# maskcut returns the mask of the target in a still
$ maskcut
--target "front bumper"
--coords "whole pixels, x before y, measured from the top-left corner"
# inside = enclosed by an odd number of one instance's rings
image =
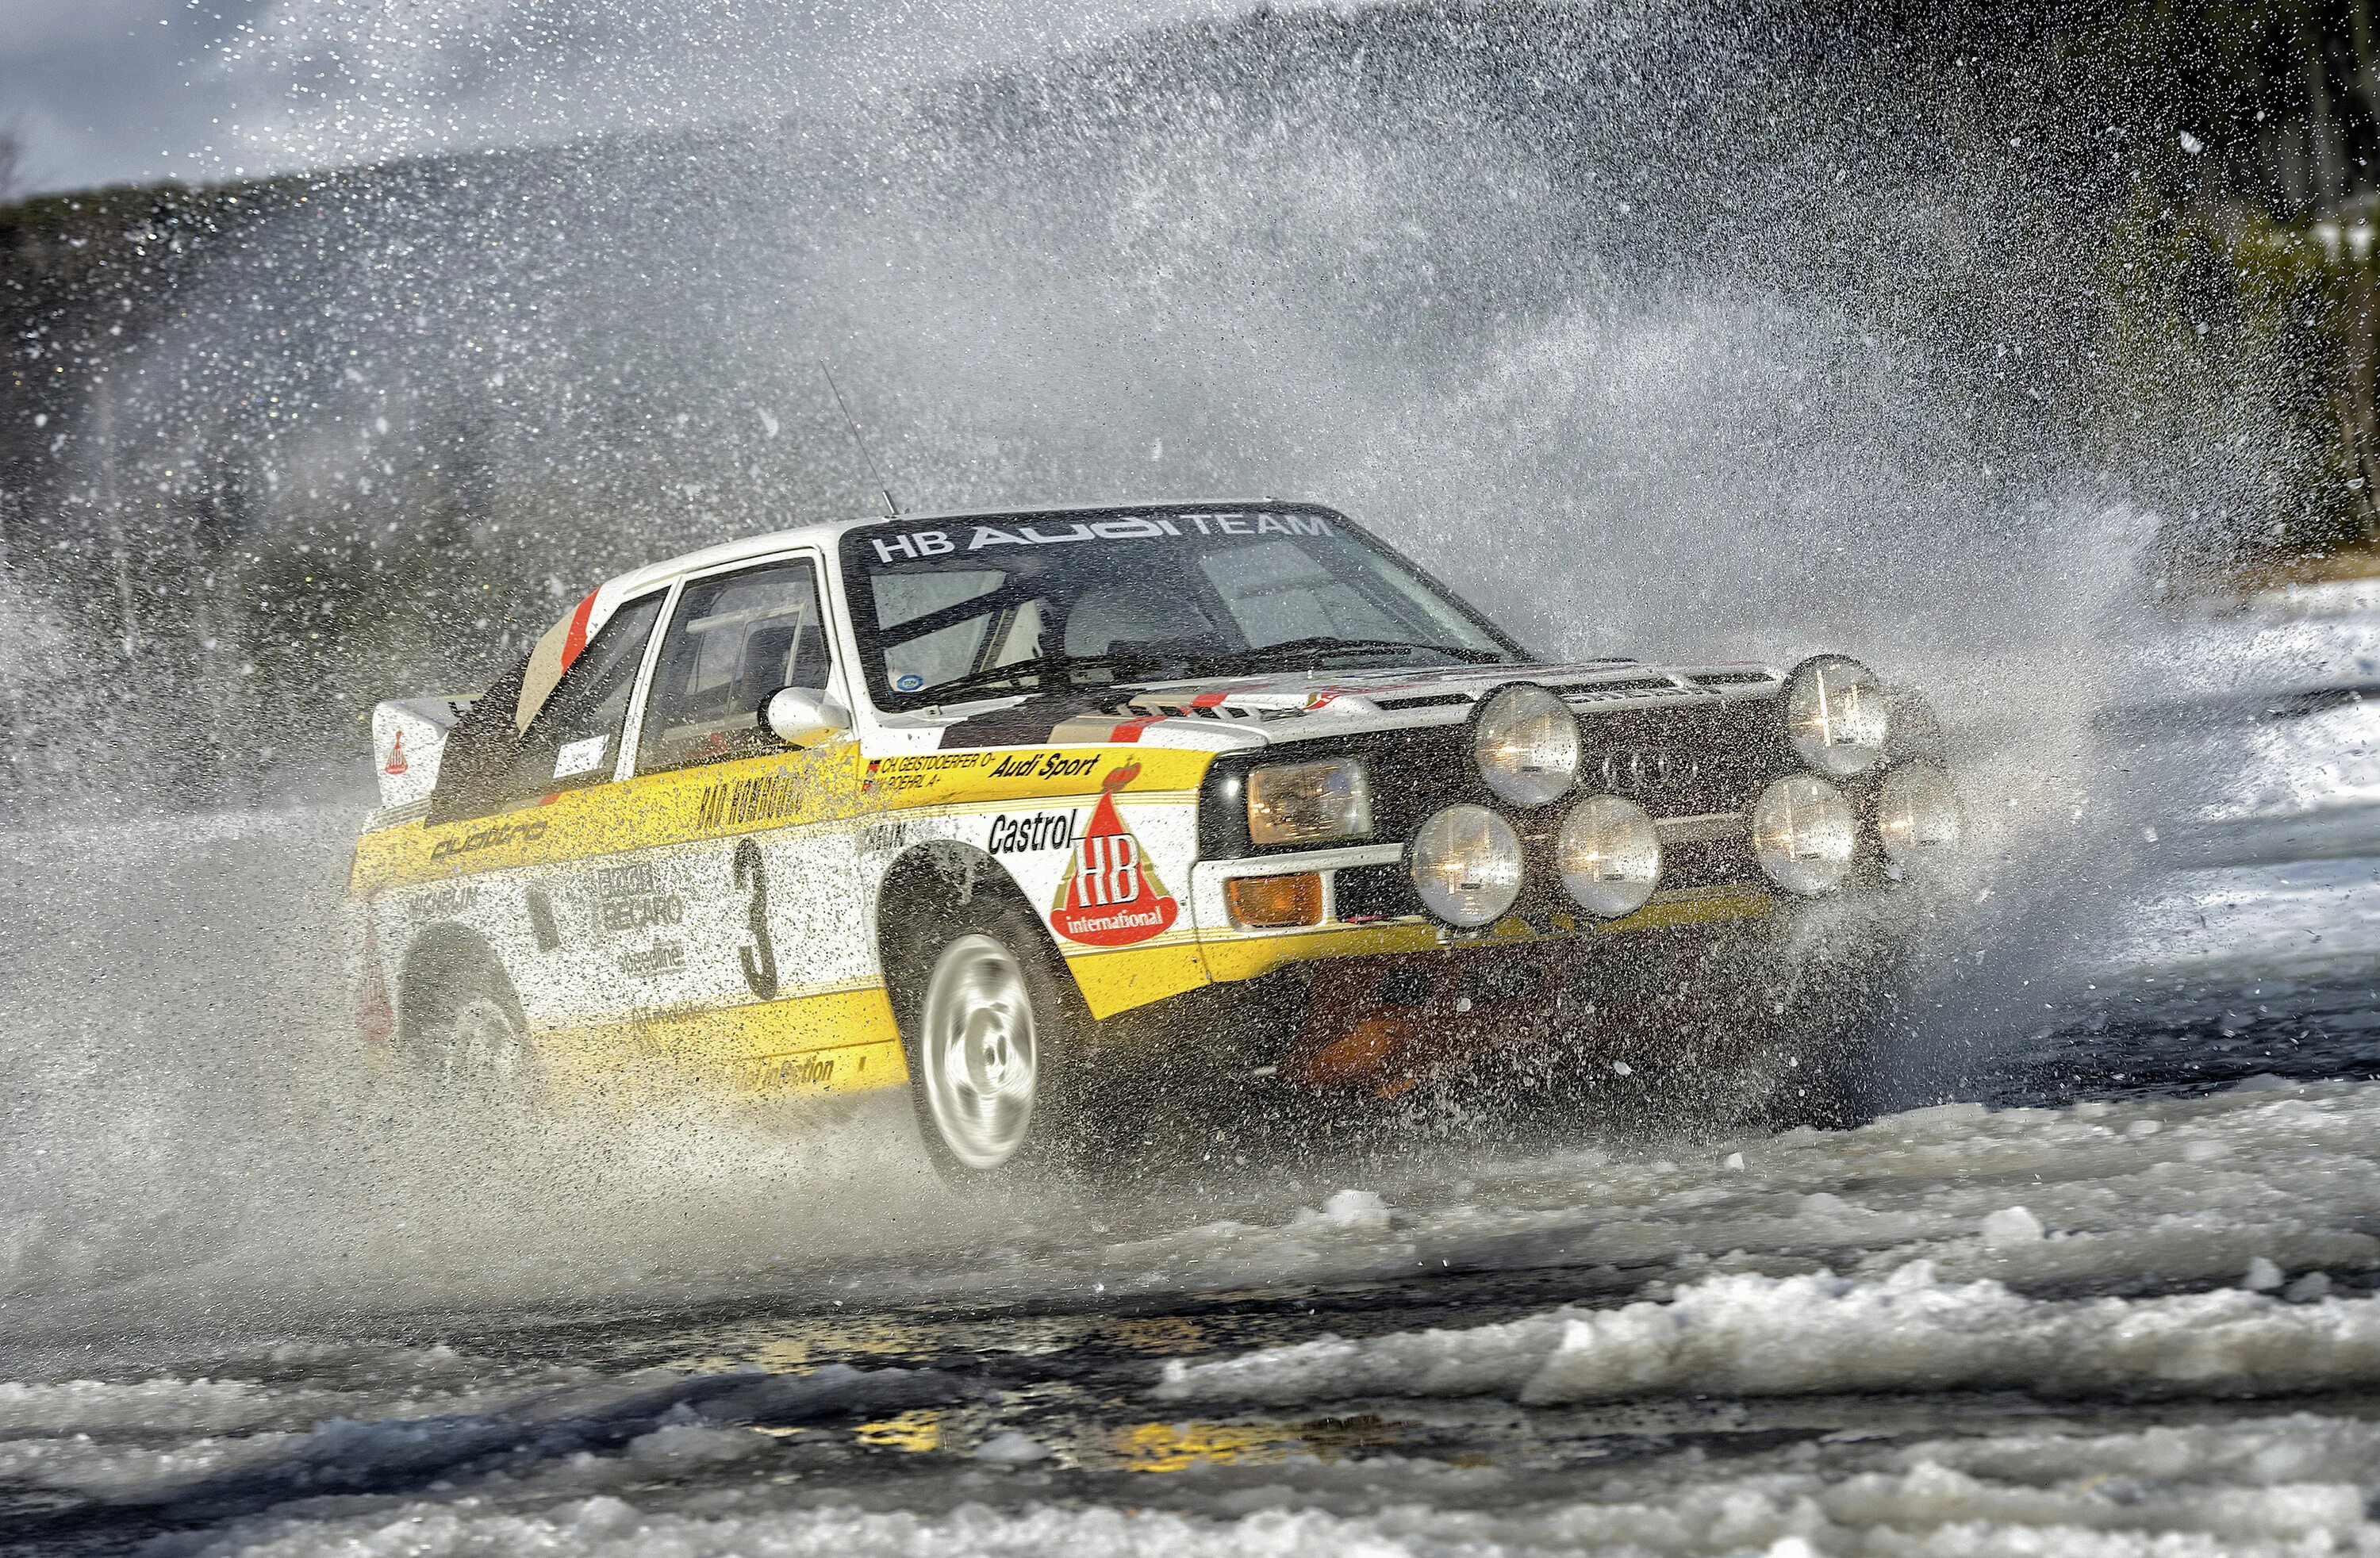
[[[1645,931],[1762,919],[1780,907],[1779,895],[1742,869],[1701,870],[1658,892],[1644,907],[1621,919],[1602,922],[1563,908],[1516,913],[1480,931],[1451,931],[1417,912],[1404,883],[1403,846],[1389,844],[1309,851],[1293,856],[1199,862],[1192,873],[1192,892],[1202,959],[1210,980],[1230,982],[1257,978],[1290,964],[1347,957],[1424,953],[1451,947],[1600,939]],[[1228,897],[1231,882],[1246,877],[1310,873],[1321,877],[1320,911],[1316,924],[1265,929],[1236,924]],[[1725,819],[1733,829],[1711,826],[1712,820],[1694,818],[1664,822],[1664,845],[1698,844],[1715,854],[1744,833],[1740,817]]]
[[[1231,943],[1213,984],[1135,1014],[1112,1035],[1111,1058],[1137,1092],[1260,1087],[1308,1095],[1393,1096],[1427,1080],[1474,1074],[1490,1077],[1601,1067],[1717,1077],[1820,1053],[1864,1016],[1908,952],[1910,918],[1894,895],[1859,894],[1815,904],[1740,891],[1667,895],[1628,919],[1535,930],[1516,926],[1459,941],[1428,925],[1391,925],[1241,939]]]

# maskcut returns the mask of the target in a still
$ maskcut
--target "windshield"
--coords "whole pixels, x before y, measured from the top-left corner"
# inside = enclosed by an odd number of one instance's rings
[[[1260,506],[1245,508],[1167,509],[892,523],[845,535],[841,552],[867,676],[877,705],[889,711],[1062,688],[1309,668],[1423,667],[1517,661],[1521,651],[1478,615],[1330,510]]]

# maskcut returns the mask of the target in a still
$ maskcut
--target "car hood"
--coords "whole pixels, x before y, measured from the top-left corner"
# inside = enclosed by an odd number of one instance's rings
[[[1575,707],[1657,706],[1753,700],[1773,696],[1784,677],[1776,669],[1751,663],[1681,665],[1606,660],[1584,663],[1275,673],[1098,688],[1019,700],[956,719],[941,728],[940,748],[1118,742],[1225,749],[1372,731],[1463,723],[1477,701],[1506,684],[1524,681],[1547,688]]]

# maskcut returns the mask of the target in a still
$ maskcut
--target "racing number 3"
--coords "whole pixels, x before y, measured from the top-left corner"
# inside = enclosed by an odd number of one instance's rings
[[[777,963],[768,924],[768,885],[763,856],[756,841],[748,836],[739,840],[733,858],[733,884],[749,891],[748,925],[752,943],[738,949],[739,960],[746,981],[757,998],[765,1001],[775,998],[779,983]]]

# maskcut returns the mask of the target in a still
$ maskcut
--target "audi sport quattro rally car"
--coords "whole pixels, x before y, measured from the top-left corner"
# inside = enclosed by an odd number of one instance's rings
[[[359,1016],[372,1042],[443,1078],[540,1092],[650,1072],[747,1092],[806,1095],[908,1087],[927,1146],[951,1178],[993,1176],[1050,1157],[1111,1108],[1235,1080],[1301,1098],[1389,1098],[1426,1079],[1557,1053],[1562,1066],[1625,1075],[1655,1029],[1700,1009],[1671,1069],[1704,1080],[1756,1073],[1868,986],[1810,969],[1871,967],[1887,933],[1839,915],[1816,939],[1847,956],[1782,955],[1829,904],[1883,901],[1958,839],[1960,808],[1922,706],[1849,658],[1821,655],[1796,667],[1542,662],[1428,575],[1330,507],[1272,501],[972,513],[824,525],[728,543],[621,576],[594,590],[480,696],[383,702],[373,719],[382,795],[352,862]]]

